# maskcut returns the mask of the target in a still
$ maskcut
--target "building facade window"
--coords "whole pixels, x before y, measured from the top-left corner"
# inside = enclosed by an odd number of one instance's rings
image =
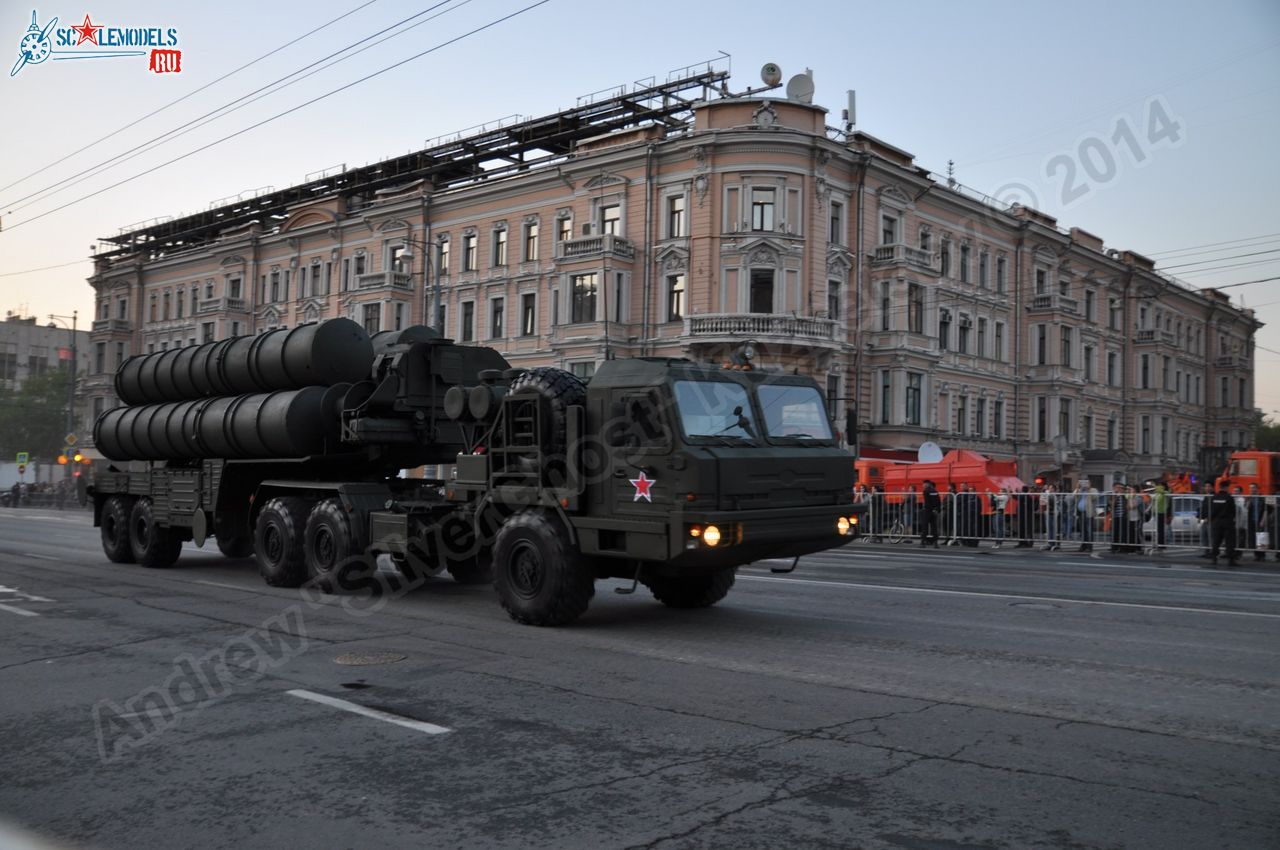
[[[450,272],[450,240],[446,237],[441,239],[438,245],[438,258],[436,274],[441,277],[447,277]]]
[[[976,346],[975,353],[978,357],[988,357],[987,340],[987,329],[988,319],[980,317],[977,321]]]
[[[776,191],[771,188],[752,187],[751,192],[751,222],[753,231],[771,231],[775,229],[775,207]]]
[[[892,391],[891,372],[888,370],[882,370],[880,374],[880,423],[885,425],[890,424],[891,419],[892,397]]]
[[[969,425],[968,418],[968,395],[960,395],[957,400],[956,419],[954,430],[956,434],[963,436],[968,434]]]
[[[970,354],[970,343],[971,321],[968,316],[962,314],[959,321],[957,339],[957,349],[959,354]]]
[[[880,330],[887,331],[891,329],[891,313],[892,309],[891,290],[891,281],[882,281],[880,284]]]
[[[980,251],[978,269],[978,284],[980,288],[987,289],[989,280],[988,274],[989,268],[989,255],[987,250]]]
[[[899,221],[896,215],[887,214],[883,214],[881,220],[882,227],[881,234],[881,245],[892,245],[898,243]]]
[[[841,299],[841,285],[839,281],[829,280],[828,287],[828,319],[838,320],[841,316],[841,309],[840,305]]]
[[[845,245],[844,205],[840,202],[832,201],[830,205],[829,226],[829,241],[831,245]]]
[[[1046,397],[1040,396],[1035,399],[1036,406],[1035,431],[1035,439],[1038,443],[1047,441],[1047,427],[1048,407]]]
[[[1085,345],[1083,348],[1083,360],[1084,378],[1086,382],[1091,383],[1095,380],[1094,367],[1095,348],[1091,345]]]
[[[1047,357],[1048,333],[1046,324],[1037,324],[1035,327],[1036,365],[1046,365],[1048,362]]]
[[[947,351],[950,347],[951,315],[950,311],[946,309],[939,310],[938,329],[938,346],[940,351]]]
[[[684,273],[678,273],[667,277],[667,321],[681,321],[685,314],[686,280]]]
[[[924,289],[920,284],[908,283],[908,309],[907,316],[909,333],[924,334]]]
[[[477,248],[478,234],[466,234],[463,238],[463,265],[462,270],[465,272],[476,271],[478,266]]]
[[[769,314],[774,312],[774,271],[770,269],[752,269],[750,275],[749,289],[750,313]]]
[[[380,332],[381,316],[382,304],[365,304],[362,309],[362,323],[366,332],[371,335]]]
[[[564,242],[572,238],[573,224],[573,220],[571,216],[562,216],[557,219],[557,225],[556,238],[557,242]]]
[[[621,207],[617,204],[609,204],[600,207],[600,232],[604,235],[621,236]]]
[[[987,403],[985,398],[977,398],[975,405],[975,411],[974,434],[978,437],[985,437],[986,423]]]
[[[667,198],[667,238],[684,238],[688,235],[687,226],[686,200],[684,195],[677,195]]]
[[[970,260],[971,250],[970,246],[965,243],[960,246],[959,269],[959,278],[961,282],[966,284],[970,282]]]
[[[572,275],[570,280],[571,298],[571,323],[578,323],[596,321],[596,304],[598,285],[598,275],[594,273]]]
[[[537,222],[532,222],[525,225],[524,231],[523,250],[523,261],[528,262],[537,261],[539,253],[539,226]]]
[[[536,331],[536,293],[524,293],[521,297],[521,335],[526,337],[535,335]]]
[[[1004,360],[1006,356],[1004,348],[1004,323],[997,321],[994,326],[993,349],[992,358],[1000,360]]]
[[[1007,270],[1007,257],[998,255],[996,263],[996,291],[1003,294],[1006,290]]]
[[[1069,327],[1062,327],[1060,330],[1060,362],[1062,366],[1069,368],[1073,367],[1073,329]]]
[[[507,230],[504,228],[494,229],[492,236],[492,265],[495,267],[502,267],[507,265],[507,251],[508,243]]]
[[[923,373],[915,372],[906,372],[906,388],[905,423],[909,425],[921,425]]]
[[[951,273],[952,258],[951,253],[951,244],[950,240],[944,238],[941,242],[940,258],[940,273],[941,277],[946,278],[950,277]]]
[[[504,302],[504,298],[498,297],[490,300],[490,339],[499,339],[505,337]]]
[[[475,306],[473,301],[466,301],[461,304],[460,329],[460,337],[461,341],[466,342],[473,341],[475,337],[474,330],[474,310]]]
[[[992,429],[992,436],[997,439],[1003,437],[1004,401],[1001,399],[996,399],[993,404]]]

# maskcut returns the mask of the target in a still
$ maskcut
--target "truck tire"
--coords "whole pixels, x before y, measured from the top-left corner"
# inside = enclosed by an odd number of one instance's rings
[[[253,555],[253,536],[247,525],[247,518],[242,514],[230,514],[223,511],[214,514],[214,534],[217,547],[225,557],[233,559],[243,559]]]
[[[114,563],[135,563],[137,559],[134,553],[129,537],[131,507],[130,501],[126,496],[110,496],[103,504],[100,520],[100,532],[102,545],[108,560]]]
[[[584,383],[572,373],[552,367],[538,367],[526,371],[513,380],[510,391],[512,395],[534,393],[544,396],[550,402],[551,418],[548,433],[543,435],[543,447],[545,460],[544,477],[553,483],[563,481],[567,470],[567,451],[566,414],[568,406],[585,404],[586,388]]]
[[[338,498],[331,498],[317,502],[308,515],[303,536],[303,545],[308,575],[323,592],[330,593],[355,586],[358,580],[376,571],[376,560],[359,558],[350,516]]]
[[[735,582],[736,572],[734,568],[719,569],[710,575],[683,577],[672,577],[662,576],[650,578],[644,582],[656,599],[669,607],[680,609],[708,608],[724,598]]]
[[[252,537],[244,536],[234,537],[216,537],[215,542],[220,552],[226,557],[232,559],[243,559],[252,556],[254,552]]]
[[[153,502],[150,498],[142,497],[135,502],[130,513],[129,527],[129,544],[140,566],[151,568],[166,568],[172,566],[178,559],[181,553],[182,541],[175,529],[161,527],[155,519]]]
[[[303,534],[307,508],[307,501],[298,497],[274,497],[267,501],[260,512],[254,527],[253,548],[261,576],[268,585],[279,587],[299,587],[306,581],[307,573],[303,543]]]
[[[540,511],[525,510],[511,517],[499,530],[493,552],[494,582],[502,606],[515,621],[529,625],[552,626],[569,623],[585,612],[594,593],[594,574],[585,558],[569,544],[563,529]]]

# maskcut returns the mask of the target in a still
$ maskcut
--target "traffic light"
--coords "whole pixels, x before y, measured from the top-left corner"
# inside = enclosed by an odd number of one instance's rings
[[[75,463],[81,463],[83,459],[82,453],[77,450],[74,454],[73,459]]]
[[[60,465],[66,465],[68,462],[68,457],[64,454],[60,454],[57,458],[57,463]]]

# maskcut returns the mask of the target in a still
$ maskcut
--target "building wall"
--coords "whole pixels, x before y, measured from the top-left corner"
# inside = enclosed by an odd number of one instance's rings
[[[11,314],[0,325],[0,386],[12,390],[20,389],[29,378],[65,367],[71,358],[73,331],[60,325],[41,324],[35,317],[23,317]],[[81,387],[93,368],[93,352],[89,331],[79,330],[74,332],[78,382]],[[88,412],[82,388],[77,393],[77,423],[82,423]],[[76,425],[78,431],[85,431],[81,424]]]
[[[579,142],[572,157],[513,176],[434,187],[421,179],[372,195],[355,188],[296,205],[278,219],[238,225],[195,247],[100,256],[92,279],[100,303],[92,340],[107,344],[107,367],[91,377],[91,395],[112,406],[110,373],[127,355],[343,315],[376,330],[432,322],[438,296],[447,337],[496,347],[518,366],[553,364],[587,375],[604,356],[669,355],[719,361],[748,339],[755,342],[763,366],[809,373],[827,389],[837,421],[855,424],[859,445],[911,449],[926,440],[1020,460],[1021,473],[1141,477],[1196,465],[1202,447],[1247,445],[1251,438],[1253,337],[1259,323],[1219,294],[1189,291],[1157,274],[1141,255],[1107,249],[1101,239],[1030,209],[1000,210],[916,167],[911,154],[861,132],[837,139],[825,130],[825,110],[808,104],[760,99],[721,99],[699,104],[690,127],[643,127]]]

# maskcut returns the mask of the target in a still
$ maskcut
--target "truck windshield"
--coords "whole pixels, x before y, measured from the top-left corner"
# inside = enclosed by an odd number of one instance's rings
[[[676,403],[685,435],[690,438],[707,437],[739,438],[749,440],[754,438],[754,426],[751,419],[753,413],[746,389],[737,383],[725,381],[677,380],[674,385]]]
[[[822,398],[814,387],[764,384],[757,389],[765,421],[765,432],[772,437],[792,437],[802,439],[831,440],[832,434]]]
[[[1258,475],[1256,459],[1238,459],[1231,462],[1230,477],[1245,476],[1253,477]]]

